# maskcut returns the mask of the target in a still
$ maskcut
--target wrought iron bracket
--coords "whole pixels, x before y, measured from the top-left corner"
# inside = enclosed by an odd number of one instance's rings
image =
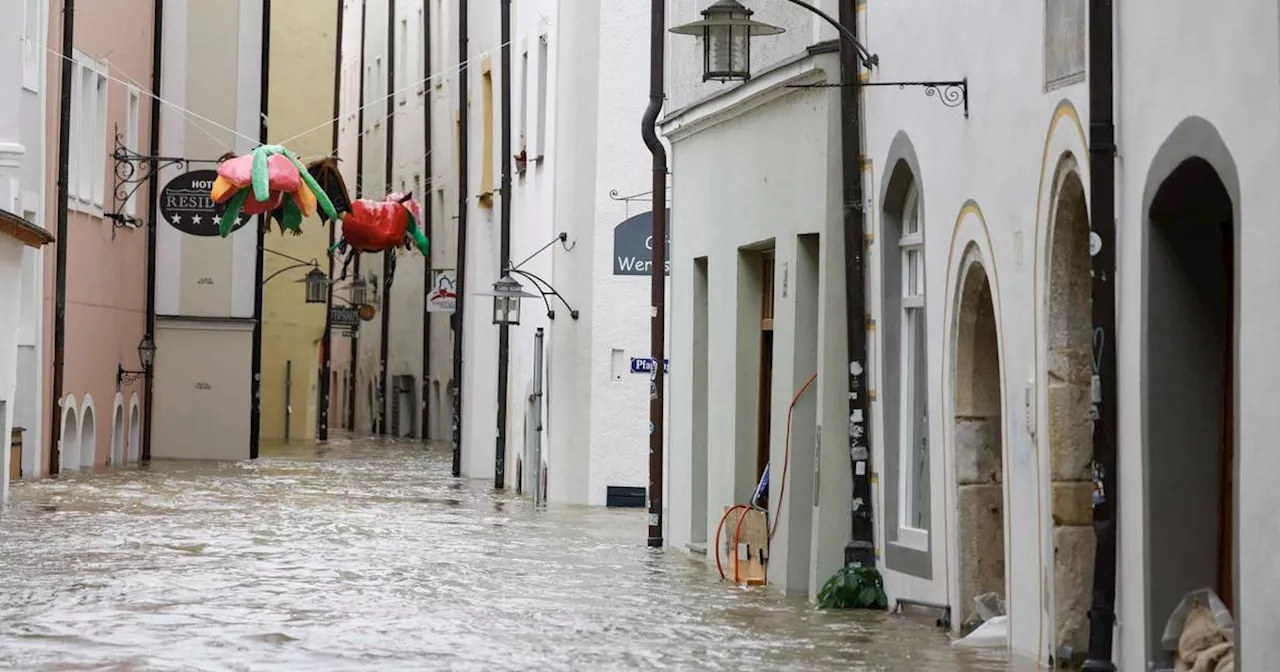
[[[131,371],[123,369],[122,365],[118,363],[117,380],[117,390],[123,386],[135,383],[143,379],[147,373],[146,371]]]
[[[507,268],[504,274],[517,274],[531,281],[541,295],[547,310],[548,318],[554,320],[556,315],[547,297],[554,296],[569,310],[571,318],[575,320],[579,319],[579,311],[572,308],[564,298],[546,281],[532,273],[514,268]]]
[[[913,81],[891,82],[861,82],[856,85],[862,87],[897,87],[902,90],[908,87],[922,87],[927,97],[936,97],[944,106],[952,108],[962,107],[965,119],[969,119],[969,103],[967,77],[961,80],[949,81]],[[790,85],[786,88],[828,88],[850,86],[854,84],[826,83],[820,84]]]
[[[114,136],[114,149],[111,155],[113,162],[113,176],[112,211],[105,214],[105,218],[112,219],[114,228],[136,228],[143,222],[140,218],[123,212],[124,206],[131,201],[140,187],[161,170],[168,168],[175,167],[182,171],[189,170],[192,163],[214,164],[217,160],[190,159],[182,157],[150,156],[141,154],[127,147],[117,124],[113,126]]]

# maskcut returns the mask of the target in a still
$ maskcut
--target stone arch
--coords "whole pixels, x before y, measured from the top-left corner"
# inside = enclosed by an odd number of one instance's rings
[[[885,564],[888,569],[925,579],[933,578],[932,462],[927,420],[929,415],[928,307],[924,269],[928,269],[926,243],[929,234],[920,164],[909,136],[900,130],[891,141],[881,182],[880,201],[882,205],[879,252],[881,309],[874,338],[878,339],[882,440],[884,463]],[[912,274],[909,259],[914,258],[920,271]],[[912,287],[908,274],[917,284]]]
[[[79,440],[79,469],[92,469],[96,461],[96,443],[97,439],[96,428],[96,411],[91,393],[85,395],[81,404],[81,410]]]
[[[58,464],[59,471],[64,472],[78,469],[80,465],[80,427],[78,407],[74,395],[69,394],[63,399],[61,420],[62,428],[60,435],[58,451],[59,455]]]
[[[1166,659],[1160,640],[1165,620],[1185,592],[1209,585],[1235,613],[1238,570],[1237,461],[1237,340],[1240,183],[1234,160],[1217,130],[1206,120],[1193,116],[1180,123],[1157,151],[1148,174],[1143,203],[1146,216],[1145,298],[1142,322],[1144,360],[1142,373],[1143,471],[1145,476],[1146,618],[1149,661]]]
[[[1046,237],[1046,288],[1043,332],[1045,336],[1045,387],[1047,394],[1047,441],[1052,528],[1053,580],[1051,587],[1053,615],[1053,654],[1058,657],[1066,646],[1079,653],[1087,650],[1088,612],[1091,600],[1095,537],[1092,525],[1092,423],[1090,419],[1093,342],[1092,313],[1092,285],[1089,214],[1082,175],[1075,155],[1069,152],[1059,157],[1051,194]]]
[[[1006,500],[1006,472],[1004,443],[1003,374],[997,306],[987,262],[976,243],[969,243],[961,257],[952,314],[951,355],[950,435],[955,482],[956,539],[959,562],[958,585],[962,614],[968,614],[975,596],[993,591],[1007,601]]]
[[[140,460],[142,448],[141,443],[142,438],[141,433],[141,417],[139,401],[136,393],[131,395],[130,403],[129,422],[129,447],[127,461],[136,462]]]
[[[125,462],[125,422],[123,396],[118,391],[114,398],[112,420],[111,449],[109,463],[114,466],[119,466]]]

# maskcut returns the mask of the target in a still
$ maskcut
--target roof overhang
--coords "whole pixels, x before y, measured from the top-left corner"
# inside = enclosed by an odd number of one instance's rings
[[[0,232],[18,240],[29,247],[40,248],[47,244],[54,242],[54,237],[49,232],[17,215],[0,208]]]

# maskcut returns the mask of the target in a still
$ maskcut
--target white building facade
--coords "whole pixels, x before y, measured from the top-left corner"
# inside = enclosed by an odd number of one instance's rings
[[[496,479],[498,328],[492,324],[492,298],[474,293],[490,291],[505,266],[519,266],[512,275],[531,295],[554,289],[560,296],[523,299],[520,325],[510,328],[503,485],[532,495],[541,477],[549,502],[601,505],[642,491],[648,482],[648,376],[631,373],[631,360],[649,360],[649,276],[615,274],[614,230],[634,216],[628,231],[651,210],[649,158],[638,129],[648,93],[633,85],[647,74],[645,7],[631,3],[564,3],[547,0],[513,4],[511,23],[511,155],[501,155],[502,94],[500,3],[470,2],[468,72],[470,108],[468,119],[469,167],[462,390],[462,472],[467,478]],[[501,174],[504,160],[511,166],[511,232],[509,264],[500,264]],[[456,114],[456,102],[444,101],[445,108]]]
[[[1237,621],[1237,669],[1266,668],[1276,656],[1275,492],[1267,477],[1278,465],[1264,438],[1277,430],[1266,402],[1276,364],[1264,339],[1274,311],[1259,299],[1277,284],[1273,265],[1248,252],[1274,246],[1269,227],[1248,225],[1277,211],[1274,118],[1280,96],[1276,6],[1255,5],[1232,19],[1190,2],[1164,3],[1159,10],[1121,4],[1115,14],[1116,240],[1090,240],[1089,2],[997,3],[952,8],[871,1],[858,3],[859,35],[880,63],[863,76],[868,82],[967,80],[967,113],[918,87],[862,89],[870,428],[877,560],[890,596],[950,606],[956,627],[973,612],[973,597],[995,591],[1006,601],[1013,654],[1043,664],[1086,649],[1093,574],[1091,381],[1096,348],[1116,348],[1118,360],[1119,547],[1115,660],[1122,670],[1169,664],[1159,640],[1172,609],[1191,590],[1210,586],[1223,597]],[[765,457],[756,420],[762,329],[755,326],[762,275],[774,276],[770,420],[771,509],[783,508],[770,563],[770,583],[810,595],[838,567],[849,528],[845,329],[839,213],[838,90],[786,87],[840,81],[833,57],[805,55],[804,49],[829,35],[781,1],[756,0],[754,18],[785,27],[784,35],[753,40],[753,80],[716,94],[697,83],[702,44],[671,36],[666,133],[671,142],[677,234],[674,238],[668,540],[674,546],[704,542],[727,505],[746,502]],[[1117,332],[1097,333],[1092,326],[1090,250],[1117,244]],[[782,427],[792,395],[812,369],[818,370],[816,413],[795,406],[785,501],[779,502]],[[805,235],[817,235],[817,318],[805,309]],[[669,26],[692,21],[702,5],[670,2]],[[760,269],[760,252],[771,245],[774,259]],[[804,333],[818,323],[816,351]],[[1186,95],[1189,81],[1204,83],[1195,96]],[[809,571],[795,568],[808,547]],[[835,16],[839,2],[816,3]],[[1228,72],[1213,63],[1250,64]]]

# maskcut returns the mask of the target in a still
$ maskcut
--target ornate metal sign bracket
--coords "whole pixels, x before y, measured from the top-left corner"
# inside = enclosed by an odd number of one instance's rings
[[[105,217],[111,219],[115,228],[137,228],[142,224],[142,220],[133,214],[124,211],[142,185],[153,175],[166,168],[176,167],[181,171],[187,171],[192,163],[217,163],[211,160],[188,159],[180,157],[148,156],[142,155],[126,146],[117,124],[113,127],[115,135],[114,150],[111,156],[113,160],[113,177],[112,212],[105,213]]]
[[[962,106],[965,118],[969,119],[969,102],[967,82],[967,77],[961,80],[951,81],[913,81],[891,82],[860,82],[857,86],[866,87],[886,87],[893,86],[902,89],[909,87],[923,87],[926,97],[936,97],[944,106],[953,108]],[[791,85],[787,88],[825,88],[851,86],[837,83],[822,83],[824,84]]]

